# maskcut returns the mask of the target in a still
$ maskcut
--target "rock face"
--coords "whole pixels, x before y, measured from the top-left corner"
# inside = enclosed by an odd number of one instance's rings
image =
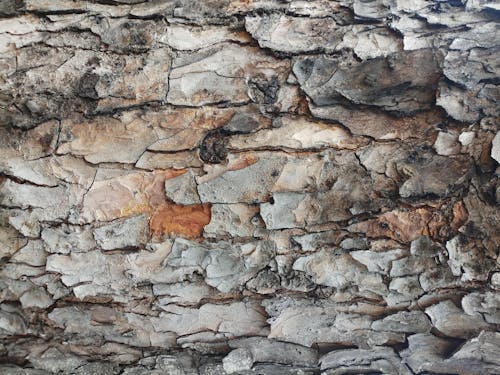
[[[0,374],[126,374],[218,375],[449,374],[473,375],[500,374],[500,128],[499,6],[492,1],[318,0],[154,0],[2,0],[0,12]]]

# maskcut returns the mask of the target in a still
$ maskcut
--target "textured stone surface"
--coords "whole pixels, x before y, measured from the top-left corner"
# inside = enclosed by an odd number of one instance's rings
[[[211,219],[209,224],[204,227],[205,236],[210,237],[226,236],[241,237],[252,237],[258,228],[262,228],[261,221],[259,218],[259,211],[258,207],[250,206],[243,204],[214,204],[211,208]]]
[[[167,97],[167,102],[178,105],[190,105],[197,106],[223,102],[246,103],[255,96],[266,104],[272,104],[276,99],[277,92],[280,86],[280,81],[284,80],[284,74],[288,66],[288,62],[278,60],[266,55],[257,49],[249,47],[243,47],[233,44],[218,46],[208,55],[203,51],[193,54],[180,55],[173,63],[173,67],[169,77],[170,86]]]
[[[491,157],[497,161],[499,164],[500,162],[500,132],[497,132],[494,139],[493,138],[491,153]]]
[[[473,338],[464,345],[450,357],[447,353],[454,347],[450,343],[429,334],[417,334],[409,337],[409,348],[402,353],[402,357],[412,370],[417,373],[425,372],[444,373],[453,373],[476,374],[484,373],[493,374],[498,371],[499,367],[497,356],[494,354],[494,350],[498,345],[498,332],[489,332],[483,331],[478,336]]]
[[[0,0],[0,374],[207,375],[430,374],[499,375],[500,283],[500,250],[499,6],[492,1],[326,0],[153,0]]]
[[[191,170],[186,173],[171,179],[165,181],[165,191],[167,198],[178,204],[184,205],[197,204],[201,204],[200,198],[197,191],[197,187],[195,179],[195,176]]]
[[[294,53],[300,53],[318,51],[333,51],[340,42],[345,31],[336,25],[334,19],[330,18],[317,19],[311,18],[302,19],[298,17],[288,17],[277,14],[272,15],[258,16],[248,16],[245,20],[245,27],[259,43],[260,46],[283,52]]]
[[[230,341],[229,344],[232,348],[245,348],[249,350],[253,359],[253,361],[258,362],[279,363],[283,364],[315,367],[318,360],[318,355],[316,350],[298,345],[289,343],[254,337],[255,338],[244,338]]]
[[[358,63],[355,59],[347,57],[340,59],[333,59],[324,57],[314,58],[307,57],[296,62],[293,69],[301,86],[316,106],[333,106],[346,100],[354,104],[362,104],[376,106],[388,111],[397,111],[405,113],[430,108],[435,97],[436,83],[439,76],[438,63],[430,50],[420,50],[420,51],[396,53],[384,58],[377,58],[372,61]]]
[[[371,371],[379,371],[386,373],[411,374],[411,371],[404,365],[399,363],[399,359],[395,353],[389,348],[374,348],[370,350],[356,349],[335,351],[324,356],[320,360],[322,370],[329,370],[324,373],[330,375],[356,371],[362,372]]]
[[[223,367],[226,373],[230,374],[239,372],[251,369],[254,361],[251,352],[247,349],[243,348],[239,348],[230,352],[223,360]]]
[[[253,134],[234,137],[229,141],[228,147],[236,149],[246,149],[270,147],[277,147],[296,149],[314,149],[326,147],[343,148],[354,148],[357,142],[350,137],[349,133],[340,127],[328,123],[308,121],[302,118],[283,118],[279,128],[261,130]]]
[[[426,309],[426,313],[430,316],[434,326],[440,331],[451,337],[460,337],[465,338],[473,336],[488,326],[483,318],[475,314],[468,314],[464,312],[449,300],[447,300]]]
[[[99,227],[94,230],[94,237],[98,245],[104,250],[123,249],[123,248],[144,246],[148,240],[148,222],[146,217],[143,215],[126,219],[122,221],[115,221],[112,223]]]

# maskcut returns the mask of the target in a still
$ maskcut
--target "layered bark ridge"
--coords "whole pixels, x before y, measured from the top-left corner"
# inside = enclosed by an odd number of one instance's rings
[[[0,374],[327,374],[499,374],[500,322],[500,234],[499,31],[500,7],[494,1],[482,0],[308,0],[153,0],[4,0],[0,2]]]

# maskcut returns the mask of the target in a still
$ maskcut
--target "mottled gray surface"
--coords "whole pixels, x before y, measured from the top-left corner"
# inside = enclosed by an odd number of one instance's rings
[[[500,320],[500,235],[499,28],[500,6],[489,0],[212,0],[200,1],[174,0],[2,0],[0,12],[0,374],[152,375],[218,375],[449,374],[472,375],[499,374]]]

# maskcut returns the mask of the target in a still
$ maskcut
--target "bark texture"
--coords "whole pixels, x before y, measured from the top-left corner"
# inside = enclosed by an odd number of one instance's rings
[[[1,0],[0,15],[0,374],[218,374],[462,374],[500,374],[500,321],[500,232],[499,33],[500,6],[484,0],[309,0],[154,0]]]

